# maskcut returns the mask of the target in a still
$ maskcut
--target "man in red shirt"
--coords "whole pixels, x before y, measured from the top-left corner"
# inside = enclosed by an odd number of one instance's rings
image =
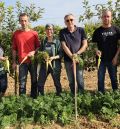
[[[37,64],[35,61],[34,64],[31,62],[30,57],[34,56],[35,52],[37,51],[40,46],[39,40],[38,38],[38,34],[37,32],[30,29],[29,26],[29,16],[25,13],[21,13],[19,17],[19,22],[21,25],[21,29],[15,31],[12,38],[12,49],[13,65],[13,69],[16,69],[16,57],[18,56],[19,63],[22,64],[19,67],[19,94],[26,94],[26,83],[28,71],[30,72],[31,78],[31,97],[35,98],[37,95],[37,84],[36,86],[37,80]],[[24,59],[24,63],[23,61]]]

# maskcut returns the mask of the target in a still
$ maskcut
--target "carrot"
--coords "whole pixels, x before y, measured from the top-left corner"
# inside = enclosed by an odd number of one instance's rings
[[[10,64],[8,58],[8,56],[6,56],[6,60],[4,62],[4,68],[9,74],[10,72]]]
[[[19,66],[23,63],[24,63],[24,62],[28,57],[29,56],[25,56],[25,57],[21,62]]]
[[[98,70],[101,62],[101,56],[99,54],[98,58],[98,62],[97,66]]]

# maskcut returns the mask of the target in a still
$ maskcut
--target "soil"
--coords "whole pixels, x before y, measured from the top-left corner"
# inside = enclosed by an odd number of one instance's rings
[[[22,129],[120,129],[120,115],[118,115],[110,122],[109,123],[97,120],[90,121],[85,117],[83,117],[79,118],[77,122],[74,122],[69,125],[63,126],[56,123],[52,123],[51,125],[45,126],[31,125],[27,125]],[[95,71],[84,71],[85,91],[86,90],[94,91],[97,90],[97,70],[93,70]],[[70,91],[65,69],[63,64],[61,76],[61,82],[63,91]],[[45,87],[45,91],[46,93],[51,92],[55,92],[55,89],[53,81],[51,77],[51,75],[49,75],[46,82]],[[14,82],[13,78],[9,76],[8,79],[8,88],[5,95],[7,96],[10,95],[14,95]],[[106,72],[105,84],[105,88],[110,90],[111,88],[111,83],[109,77],[108,72]],[[27,93],[29,96],[30,90],[30,77],[28,74],[27,85]],[[120,68],[118,68],[118,73],[120,73]],[[12,127],[8,127],[7,129],[13,129]],[[113,127],[116,126],[118,127]]]

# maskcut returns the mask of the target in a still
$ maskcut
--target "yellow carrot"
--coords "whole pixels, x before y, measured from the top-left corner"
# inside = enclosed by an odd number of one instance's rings
[[[6,70],[9,74],[10,72],[10,67],[9,69],[10,65],[7,55],[6,57],[6,60],[4,62],[4,70]]]
[[[25,57],[21,62],[19,66],[23,63],[24,63],[24,62],[28,57],[29,56],[25,56]]]
[[[53,70],[52,64],[50,59],[48,62],[48,63]]]
[[[97,66],[98,70],[101,62],[101,56],[99,54],[98,58],[98,62]]]
[[[46,61],[46,75],[48,70],[48,64],[49,66],[48,62],[48,58]]]

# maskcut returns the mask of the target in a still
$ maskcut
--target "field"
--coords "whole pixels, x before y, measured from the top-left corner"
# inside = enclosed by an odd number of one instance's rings
[[[97,70],[93,70],[95,71],[84,71],[84,76],[85,86],[85,90],[88,90],[93,91],[97,90]],[[68,81],[67,79],[66,72],[64,66],[65,65],[62,65],[61,80],[62,87],[63,91],[65,90],[69,91]],[[48,92],[55,92],[55,89],[52,78],[51,79],[51,75],[49,75],[46,82],[45,86],[45,90],[46,94]],[[8,88],[6,94],[6,95],[10,95],[14,94],[14,81],[12,77],[9,77],[8,84]],[[107,71],[106,73],[106,78],[105,82],[106,86],[106,89],[111,89],[111,84]],[[30,92],[30,77],[28,73],[27,88],[27,94],[31,93]]]
[[[33,125],[29,125],[29,124],[24,126],[23,129],[118,129],[120,128],[119,124],[120,126],[120,116],[118,115],[111,121],[109,123],[104,121],[94,120],[91,121],[87,119],[88,118],[82,116],[79,118],[78,119],[77,123],[74,123],[74,122],[69,125],[67,125],[63,126],[53,122],[52,124],[44,126]],[[94,70],[94,71],[87,72],[89,71],[84,71],[85,86],[85,90],[92,91],[96,91],[97,89],[97,70]],[[64,68],[64,64],[62,68],[61,80],[63,91],[69,91],[68,81],[66,75],[65,69]],[[51,92],[55,92],[55,88],[51,76],[48,76],[48,78],[45,85],[45,91],[46,93]],[[14,80],[10,77],[9,76],[8,90],[7,88],[6,96],[15,94],[14,93]],[[106,88],[107,90],[111,90],[111,86],[109,76],[108,78],[108,73],[106,73],[106,81],[105,79]],[[28,75],[27,88],[27,93],[29,96],[30,90],[30,78]],[[10,128],[8,126],[8,129],[13,129],[12,127]],[[113,126],[117,124],[117,126],[118,127],[115,127]]]

